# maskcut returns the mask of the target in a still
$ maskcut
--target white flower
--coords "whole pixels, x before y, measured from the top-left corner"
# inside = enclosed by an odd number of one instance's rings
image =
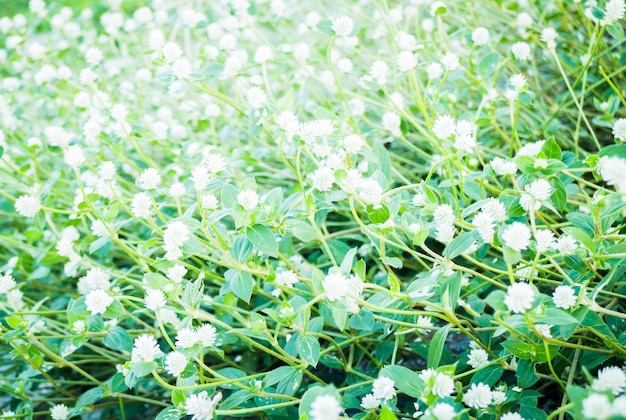
[[[366,394],[361,400],[361,407],[365,410],[371,410],[376,409],[380,405],[380,401],[372,394],[370,393],[371,394]]]
[[[516,17],[516,21],[517,25],[523,28],[526,28],[532,25],[533,21],[532,17],[527,13],[526,12],[522,12]]]
[[[204,164],[211,173],[215,175],[222,171],[226,169],[227,165],[225,160],[223,156],[217,153],[210,153],[204,157],[203,162]]]
[[[456,418],[457,414],[453,406],[447,403],[439,403],[428,409],[427,412],[437,420],[452,420]]]
[[[376,209],[380,208],[383,200],[383,194],[384,190],[376,180],[372,179],[364,179],[359,186],[359,196],[366,204],[370,204]]]
[[[350,154],[355,154],[361,151],[361,150],[365,144],[365,142],[362,137],[356,134],[351,134],[346,136],[343,140],[343,146],[346,152]]]
[[[503,404],[506,400],[507,399],[506,394],[505,392],[501,391],[492,391],[492,396],[494,405],[499,405]]]
[[[502,238],[505,245],[510,248],[516,251],[521,251],[527,249],[530,244],[531,236],[531,232],[527,225],[520,222],[514,222],[505,228],[502,234]]]
[[[63,404],[57,404],[51,408],[50,413],[52,420],[64,420],[68,419],[70,414],[69,411],[68,407]]]
[[[511,76],[509,80],[509,84],[513,87],[516,92],[522,92],[525,88],[527,84],[527,81],[524,75],[520,74],[516,74],[512,76]]]
[[[166,304],[166,300],[165,296],[162,291],[154,289],[149,291],[144,298],[144,303],[147,308],[153,311],[157,311],[158,309],[163,308]]]
[[[337,420],[342,411],[342,407],[334,396],[328,395],[318,395],[311,404],[309,415],[311,420]]]
[[[181,283],[184,277],[187,273],[187,269],[184,267],[178,264],[177,264],[168,269],[168,270],[166,274],[168,279],[176,283]]]
[[[425,382],[427,388],[435,395],[441,398],[445,398],[451,395],[454,391],[454,381],[451,377],[444,373],[437,372],[432,368],[421,371],[419,375],[421,379]]]
[[[161,177],[157,169],[151,168],[146,168],[142,173],[137,179],[137,182],[140,187],[145,190],[151,190],[157,188],[161,183]]]
[[[179,330],[176,337],[176,343],[175,341],[176,346],[184,349],[192,347],[198,342],[198,336],[196,331],[190,328],[184,328]]]
[[[471,350],[468,356],[468,364],[474,368],[478,368],[487,364],[488,364],[488,355],[486,351],[481,348],[476,348]]]
[[[342,17],[334,18],[331,28],[338,36],[349,37],[353,30],[353,21],[350,17],[344,16],[340,16]]]
[[[481,382],[477,384],[472,384],[470,388],[466,392],[463,398],[463,402],[469,407],[477,409],[484,408],[488,407],[492,400],[492,394],[491,390],[489,386]]]
[[[548,27],[543,30],[541,34],[540,39],[541,41],[545,42],[550,50],[554,50],[556,47],[556,41],[555,41],[558,36],[558,33],[552,27]]]
[[[619,418],[619,416],[623,416],[623,413],[626,413],[626,395],[622,395],[614,399],[611,409],[611,415],[617,418]]]
[[[137,337],[134,341],[131,357],[132,362],[142,362],[149,363],[162,356],[163,354],[160,349],[156,340],[152,335],[144,334]]]
[[[554,246],[561,254],[565,255],[569,255],[575,252],[578,247],[578,242],[572,237],[568,235],[562,235],[556,242]]]
[[[552,298],[553,302],[557,308],[561,308],[566,310],[572,307],[576,304],[577,300],[576,292],[572,287],[563,285],[565,286],[559,286],[553,291]]]
[[[609,25],[619,20],[624,18],[625,12],[625,4],[624,0],[607,0],[605,7],[605,17],[602,21],[602,25]]]
[[[447,115],[440,115],[435,121],[433,128],[433,132],[437,138],[441,140],[445,140],[451,136],[455,134],[456,129],[456,125],[455,121],[451,116]]]
[[[500,420],[526,420],[518,413],[504,413],[500,418]]]
[[[275,284],[277,285],[287,287],[292,287],[298,280],[296,273],[291,270],[284,270],[276,273]]]
[[[176,377],[180,376],[185,369],[188,363],[187,357],[183,354],[177,351],[174,351],[167,354],[164,359],[164,366],[167,373],[171,375]]]
[[[454,239],[455,231],[454,225],[450,224],[445,224],[437,226],[435,238],[439,241],[444,244],[448,244]]]
[[[180,58],[175,60],[172,64],[172,72],[177,78],[182,79],[188,79],[191,74],[193,68],[191,63],[186,58]]]
[[[622,394],[626,385],[626,375],[620,367],[616,366],[609,366],[598,371],[597,378],[593,381],[592,388],[596,391],[600,392],[609,391],[616,395]]]
[[[446,71],[451,72],[455,70],[460,66],[459,59],[457,55],[451,52],[447,52],[441,59],[441,63]]]
[[[390,400],[394,398],[395,394],[395,384],[393,380],[389,378],[385,377],[380,377],[373,381],[373,386],[372,391],[374,398],[379,399]]]
[[[219,203],[217,198],[214,194],[209,193],[205,194],[201,197],[201,205],[203,209],[212,210],[214,210],[218,208]]]
[[[616,156],[602,156],[598,162],[597,167],[597,172],[601,175],[603,180],[609,185],[614,185],[619,192],[626,193],[626,171],[623,170],[626,166],[626,160]]]
[[[255,50],[254,60],[256,63],[263,64],[270,60],[274,58],[272,49],[269,47],[264,45],[259,47]]]
[[[512,45],[511,50],[516,59],[521,60],[529,60],[531,57],[531,49],[529,44],[525,42],[518,42]]]
[[[400,136],[401,134],[400,128],[401,124],[401,119],[399,115],[393,112],[389,111],[384,114],[383,113],[382,124],[385,129],[390,131],[394,136]]]
[[[526,193],[520,198],[520,204],[522,208],[527,211],[536,211],[540,209],[542,205],[541,201],[548,200],[553,192],[553,189],[549,182],[543,179],[538,179],[529,184],[524,187]]]
[[[624,142],[626,142],[626,118],[621,118],[616,120],[613,126],[612,130],[613,136],[614,134],[615,139],[618,139]]]
[[[34,217],[41,209],[41,204],[38,198],[30,195],[22,195],[16,200],[15,204],[15,208],[19,215],[30,218]]]
[[[433,80],[439,78],[443,73],[443,68],[441,64],[437,63],[430,63],[426,68],[427,75],[429,80]]]
[[[314,190],[315,189],[323,192],[331,190],[335,180],[333,171],[327,167],[321,167],[312,172],[311,177]]]
[[[222,396],[221,392],[217,393],[210,399],[206,390],[199,393],[190,395],[185,401],[185,410],[186,414],[192,416],[192,420],[212,420],[215,408],[215,406]]]
[[[553,232],[547,229],[540,229],[535,233],[535,237],[537,252],[541,253],[549,249],[553,246],[555,236]]]
[[[478,27],[472,32],[471,36],[472,42],[478,46],[482,46],[487,45],[489,41],[490,35],[489,31],[486,28],[482,27]]]
[[[472,222],[482,239],[486,243],[492,243],[495,233],[493,219],[487,212],[481,211],[474,218]]]
[[[169,63],[173,62],[182,56],[182,50],[177,43],[173,42],[169,42],[164,45],[162,50],[164,58]]]
[[[510,160],[505,160],[497,157],[492,160],[491,165],[494,171],[498,175],[511,175],[516,173],[517,167],[514,161]]]
[[[73,145],[66,149],[64,153],[64,159],[67,164],[71,167],[76,168],[81,166],[85,162],[86,158],[84,153],[81,147],[77,145]]]
[[[237,196],[237,200],[239,205],[241,205],[244,209],[249,211],[253,209],[258,205],[259,199],[258,195],[255,191],[246,189],[239,192]]]
[[[132,200],[131,205],[131,210],[134,216],[140,218],[145,218],[149,217],[152,212],[152,203],[150,197],[146,193],[142,192],[135,195]]]
[[[87,272],[85,276],[81,277],[78,282],[77,286],[79,293],[85,295],[92,291],[97,290],[109,290],[111,286],[110,281],[110,276],[100,268],[92,268]]]
[[[85,53],[85,60],[88,64],[92,66],[96,66],[100,63],[103,58],[103,54],[101,50],[99,48],[95,47],[90,47]]]
[[[206,323],[199,327],[196,331],[196,336],[198,340],[199,340],[203,347],[210,347],[214,345],[217,337],[217,332],[214,326],[210,324]]]
[[[103,314],[106,310],[114,301],[113,297],[109,295],[106,291],[99,289],[89,292],[86,297],[85,300],[86,309],[90,311],[92,315]]]
[[[582,402],[582,412],[583,416],[587,419],[591,419],[602,420],[607,419],[611,414],[611,403],[607,396],[603,394],[598,394],[594,393],[586,397]]]
[[[245,97],[248,104],[251,108],[256,109],[262,108],[265,103],[267,99],[265,92],[261,89],[257,87],[251,87],[247,92]]]
[[[344,297],[348,293],[348,289],[349,285],[348,280],[343,274],[339,273],[328,273],[322,281],[322,284],[326,298],[330,301],[335,301],[340,299]]]
[[[417,66],[418,60],[416,55],[410,51],[402,51],[397,57],[397,61],[398,69],[402,72],[407,72],[414,69]]]
[[[504,303],[511,312],[518,313],[522,313],[530,309],[535,299],[535,293],[534,289],[530,284],[522,282],[517,282],[507,287],[507,293],[504,300]]]
[[[5,294],[7,293],[16,286],[16,283],[14,279],[11,275],[8,274],[1,277],[0,278],[0,294]]]
[[[389,71],[389,68],[386,62],[382,60],[375,60],[370,69],[370,75],[378,84],[382,85],[386,83],[387,79],[387,75]]]

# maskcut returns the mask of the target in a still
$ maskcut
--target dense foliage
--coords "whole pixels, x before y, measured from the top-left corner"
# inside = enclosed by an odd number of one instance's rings
[[[132,2],[108,0],[80,10],[32,0],[24,13],[0,17],[0,403],[4,418],[180,418],[363,419],[617,419],[626,417],[626,299],[626,132],[624,2],[519,0],[444,1],[349,1],[237,0]]]

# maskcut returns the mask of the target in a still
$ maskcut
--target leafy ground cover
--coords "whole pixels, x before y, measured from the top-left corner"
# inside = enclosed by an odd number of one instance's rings
[[[361,1],[307,2],[283,0],[189,2],[112,0],[61,5],[31,0],[27,8],[7,7],[0,18],[0,403],[3,418],[174,419],[250,418],[332,420],[339,419],[626,419],[626,302],[626,117],[623,1]]]

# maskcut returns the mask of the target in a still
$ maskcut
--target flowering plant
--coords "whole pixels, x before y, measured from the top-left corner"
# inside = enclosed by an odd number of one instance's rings
[[[567,418],[619,419],[625,417],[626,297],[626,100],[624,96],[624,1],[404,1],[333,2],[327,6],[290,0],[190,2],[107,0],[82,10],[31,0],[26,8],[0,17],[0,166],[2,173],[0,241],[0,401],[4,418],[50,417],[59,420],[87,415],[91,418],[208,419],[253,416],[276,419],[538,419]]]

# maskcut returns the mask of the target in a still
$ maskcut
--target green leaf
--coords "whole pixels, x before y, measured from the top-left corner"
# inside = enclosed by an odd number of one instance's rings
[[[320,22],[315,26],[321,31],[321,32],[327,35],[332,36],[336,34],[332,28],[333,24],[332,21],[328,20],[324,20]]]
[[[396,269],[401,269],[403,266],[402,260],[400,258],[396,257],[389,257],[385,256],[387,257],[381,257],[381,261],[385,264],[390,266]]]
[[[517,373],[517,381],[518,385],[522,388],[528,388],[535,384],[539,379],[535,373],[535,363],[530,360],[521,360],[518,362]]]
[[[502,376],[504,372],[504,368],[499,365],[492,365],[484,367],[477,372],[473,374],[470,383],[477,384],[481,382],[490,386],[494,386],[498,382]]]
[[[114,299],[111,305],[109,305],[103,315],[104,318],[111,319],[115,319],[120,317],[125,314],[125,310],[122,304],[114,297]]]
[[[380,413],[379,420],[396,420],[398,419],[391,409],[386,405],[384,405],[381,410]]]
[[[555,308],[548,308],[543,315],[543,320],[548,322],[554,325],[561,325],[578,324],[579,320],[574,317],[567,312],[563,310]]]
[[[462,274],[458,271],[451,275],[445,280],[442,288],[441,297],[442,302],[447,309],[454,311],[457,305],[459,299],[461,287],[462,279]]]
[[[245,236],[241,235],[235,239],[230,249],[230,253],[233,258],[237,261],[241,263],[246,262],[252,251],[252,245],[248,239]]]
[[[349,324],[351,328],[358,330],[367,331],[371,331],[374,325],[375,321],[373,315],[370,310],[366,309],[361,309],[358,313],[351,316],[349,320]]]
[[[521,261],[521,253],[510,248],[504,245],[503,249],[503,253],[504,259],[507,264],[514,265]]]
[[[317,338],[309,335],[305,336],[299,336],[297,343],[297,350],[299,355],[310,365],[314,366],[318,363],[320,355],[320,345]]]
[[[473,232],[466,232],[454,238],[446,247],[443,252],[444,256],[449,259],[452,259],[466,251],[473,244],[475,240]]]
[[[543,144],[541,151],[547,159],[555,159],[560,160],[562,157],[562,153],[561,149],[552,136]]]
[[[238,407],[243,403],[249,400],[255,396],[254,394],[247,390],[240,390],[233,393],[220,404],[220,409],[224,409],[226,410]]]
[[[175,407],[168,407],[163,410],[159,413],[155,419],[156,420],[177,420],[181,419],[184,415],[179,412],[179,410]]]
[[[495,52],[492,52],[481,59],[477,67],[477,72],[481,75],[483,79],[488,79],[492,77],[498,65],[500,57],[499,53]]]
[[[428,350],[427,365],[428,368],[437,368],[441,359],[442,354],[446,339],[451,328],[453,324],[448,324],[444,327],[439,329],[434,335],[431,342]]]
[[[377,223],[381,224],[385,222],[389,219],[390,213],[388,208],[384,205],[382,205],[378,208],[374,208],[370,203],[366,208],[369,220],[373,223]]]
[[[502,346],[513,355],[521,359],[531,359],[531,352],[533,352],[533,347],[529,344],[513,339],[510,339],[502,343]]]
[[[297,238],[301,241],[306,243],[309,242],[314,241],[317,237],[315,230],[311,224],[307,221],[298,219],[288,219],[285,223],[285,227]]]
[[[226,294],[228,292],[233,292],[238,297],[249,304],[254,285],[254,281],[250,273],[246,271],[239,271],[230,269],[225,272],[224,276],[227,281],[220,291],[220,295]]]
[[[378,161],[380,171],[385,177],[388,183],[392,179],[391,160],[388,152],[384,145],[380,142],[376,142],[372,148],[372,152],[376,157]],[[386,186],[382,184],[383,188]]]
[[[260,224],[255,224],[246,229],[246,236],[253,246],[265,254],[277,258],[278,256],[278,243],[274,234],[267,226]]]
[[[385,366],[380,373],[390,378],[394,381],[396,389],[408,396],[414,398],[418,398],[422,397],[423,391],[423,381],[420,379],[418,374],[403,366],[395,365]]]
[[[81,395],[75,405],[76,408],[82,408],[94,403],[101,399],[105,392],[104,388],[98,387],[94,387],[96,388],[92,388]]]
[[[163,290],[167,284],[168,285],[170,281],[164,276],[158,273],[146,273],[143,278],[144,282],[146,282],[150,288],[157,290]]]
[[[417,232],[414,236],[412,241],[413,245],[420,246],[424,245],[425,241],[428,237],[429,233],[430,233],[428,229],[421,229],[421,230]]]
[[[130,336],[126,331],[126,330],[118,326],[113,326],[108,332],[104,338],[104,344],[109,348],[113,350],[121,350],[131,352],[133,345],[132,340]]]

